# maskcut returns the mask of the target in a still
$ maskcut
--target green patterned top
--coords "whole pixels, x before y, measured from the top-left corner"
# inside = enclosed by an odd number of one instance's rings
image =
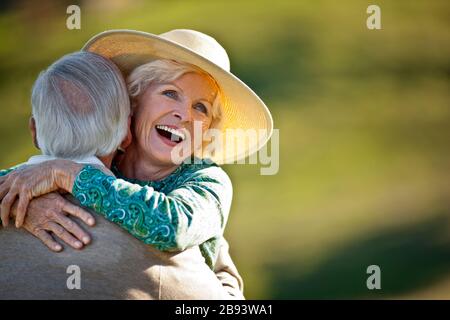
[[[170,176],[158,181],[140,181],[132,179],[125,179],[116,168],[112,168],[118,178],[105,174],[100,170],[88,165],[81,170],[75,180],[72,193],[82,205],[90,208],[101,214],[107,219],[117,224],[125,229],[138,239],[163,251],[176,251],[199,245],[202,254],[208,266],[212,269],[216,261],[218,250],[218,241],[223,235],[231,204],[232,196],[232,186],[228,175],[217,165],[201,160],[197,163],[191,164],[183,163]]]
[[[222,236],[227,221],[232,199],[232,186],[228,175],[217,165],[197,158],[193,164],[182,163],[170,176],[158,181],[140,181],[123,177],[117,169],[113,167],[113,171],[118,177],[111,176],[90,165],[86,165],[78,174],[74,183],[72,193],[82,205],[94,210],[110,221],[116,223],[138,239],[162,251],[179,251],[193,246],[198,245],[207,265],[212,269],[217,257],[219,240]],[[0,172],[6,174],[12,170]]]
[[[12,168],[8,168],[10,169],[6,169],[0,170],[0,176],[3,176],[9,173],[15,169]]]
[[[27,163],[22,163],[20,164],[19,164],[8,169],[6,169],[0,170],[0,176],[2,176],[6,175],[11,172],[26,164]]]

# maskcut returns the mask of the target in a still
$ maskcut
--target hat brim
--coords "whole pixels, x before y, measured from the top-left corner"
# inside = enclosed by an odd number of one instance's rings
[[[201,68],[212,76],[220,86],[223,94],[221,125],[219,129],[225,133],[227,129],[238,129],[249,133],[244,148],[225,146],[208,157],[218,164],[234,163],[256,152],[266,144],[273,132],[273,122],[271,114],[262,100],[244,83],[231,73],[227,71],[186,47],[156,35],[140,31],[126,30],[109,30],[96,35],[85,44],[82,50],[95,53],[112,60],[126,77],[137,67],[156,59],[168,59],[191,64]],[[249,129],[256,130],[257,138],[251,133]]]

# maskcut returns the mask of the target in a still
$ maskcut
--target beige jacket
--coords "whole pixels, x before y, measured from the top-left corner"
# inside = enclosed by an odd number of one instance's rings
[[[61,253],[53,253],[28,232],[11,227],[0,229],[0,299],[244,299],[242,292],[243,288],[242,280],[228,252],[228,245],[224,238],[214,273],[206,265],[198,247],[193,247],[182,252],[174,253],[161,252],[139,241],[117,226],[96,214],[97,226],[89,229],[93,242],[82,250],[77,251],[68,247]],[[67,282],[73,283],[73,272],[67,273],[68,267],[72,265],[78,266],[80,271],[80,289],[68,289]]]

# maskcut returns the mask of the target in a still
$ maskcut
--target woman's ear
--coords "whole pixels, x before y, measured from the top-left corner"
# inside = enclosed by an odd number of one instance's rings
[[[36,126],[34,118],[31,116],[29,120],[29,128],[31,132],[33,143],[37,149],[40,149],[38,144],[36,130]]]

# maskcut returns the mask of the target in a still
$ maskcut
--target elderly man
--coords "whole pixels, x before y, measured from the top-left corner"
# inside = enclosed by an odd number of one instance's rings
[[[33,200],[30,204],[23,229],[1,228],[0,233],[0,299],[242,299],[242,280],[229,255],[227,242],[223,239],[218,259],[213,272],[206,265],[198,246],[179,252],[162,252],[142,243],[117,226],[97,215],[97,225],[90,230],[90,236],[78,225],[82,222],[93,225],[93,217],[88,213],[57,193],[53,193]],[[129,119],[130,107],[125,83],[117,67],[107,59],[92,53],[78,52],[64,57],[56,62],[38,78],[33,89],[32,99],[33,117],[30,124],[34,142],[44,153],[29,159],[25,166],[56,158],[66,158],[79,162],[109,167],[117,149],[130,143]],[[54,253],[36,240],[33,235],[42,240],[52,251],[59,251],[63,248],[51,237],[50,232],[72,246],[59,253]],[[8,174],[10,170],[3,170],[0,175]],[[83,244],[92,243],[82,249]]]

